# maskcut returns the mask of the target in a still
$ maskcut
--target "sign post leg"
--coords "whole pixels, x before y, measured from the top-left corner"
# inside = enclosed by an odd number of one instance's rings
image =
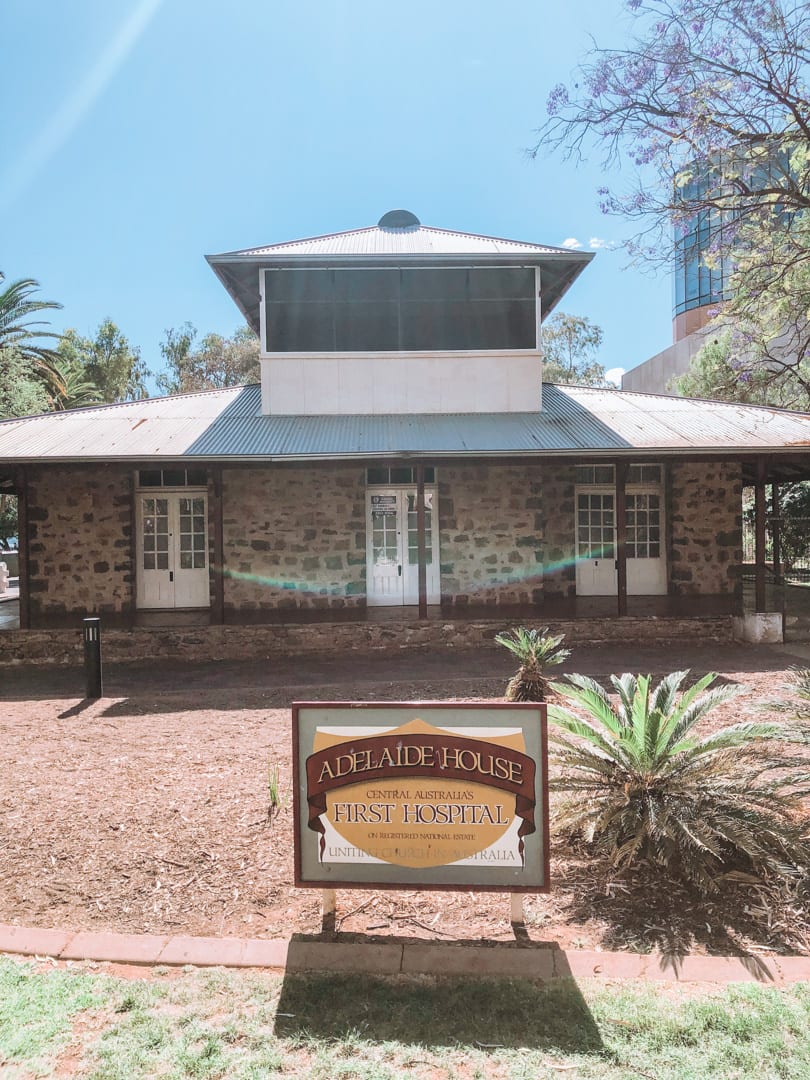
[[[336,916],[336,892],[332,889],[322,889],[322,932],[329,932],[334,931]]]
[[[511,893],[511,923],[514,925],[522,925],[525,923],[523,893]]]

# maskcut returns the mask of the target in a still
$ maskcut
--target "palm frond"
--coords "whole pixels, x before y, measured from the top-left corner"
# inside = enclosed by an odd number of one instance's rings
[[[506,699],[513,701],[544,701],[548,682],[547,669],[561,663],[570,656],[570,650],[560,647],[565,635],[551,635],[548,627],[528,629],[524,627],[516,627],[508,633],[501,633],[495,636],[495,642],[508,649],[520,662],[520,667],[507,686]]]
[[[795,876],[810,863],[810,762],[807,729],[772,721],[736,723],[701,737],[695,731],[696,724],[739,691],[735,686],[711,686],[717,676],[709,673],[682,691],[689,672],[677,670],[653,686],[649,676],[628,674],[611,677],[614,698],[595,680],[576,674],[552,686],[564,703],[549,706],[549,739],[561,770],[549,786],[559,800],[557,827],[586,840],[620,867],[644,860],[686,880],[703,892],[712,892],[721,876],[734,869],[757,875]]]

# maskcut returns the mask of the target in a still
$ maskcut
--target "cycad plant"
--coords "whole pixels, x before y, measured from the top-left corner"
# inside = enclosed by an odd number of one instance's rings
[[[767,707],[781,713],[788,713],[799,723],[810,726],[810,668],[790,668],[788,675],[789,681],[784,687],[785,691],[796,700],[791,701],[783,699],[768,703]]]
[[[541,702],[545,700],[548,683],[547,669],[561,663],[570,656],[570,651],[560,647],[565,635],[550,635],[548,626],[533,630],[518,626],[510,632],[496,635],[495,641],[506,648],[516,656],[520,664],[518,671],[509,682],[506,691],[506,700],[522,702]]]
[[[554,684],[553,689],[584,716],[561,704],[549,705],[550,739],[561,772],[549,786],[563,795],[554,820],[557,830],[583,838],[617,867],[630,867],[644,860],[708,893],[715,890],[722,875],[734,871],[757,875],[800,876],[810,864],[808,740],[806,727],[774,722],[740,722],[699,738],[693,729],[711,710],[737,693],[731,685],[710,688],[717,675],[708,674],[680,694],[687,671],[670,673],[652,688],[650,676],[611,676],[615,700],[595,680],[579,675],[568,676],[568,684]]]

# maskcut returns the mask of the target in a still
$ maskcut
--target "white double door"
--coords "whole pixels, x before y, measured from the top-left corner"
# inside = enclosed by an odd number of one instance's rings
[[[418,575],[418,537],[415,487],[376,489],[367,493],[367,602],[370,606],[416,605],[419,600]],[[427,603],[438,603],[440,599],[437,500],[436,489],[425,488],[425,534]]]
[[[138,493],[138,552],[137,607],[157,609],[209,607],[210,602],[208,555],[207,502],[206,492],[185,489],[179,492],[156,490]]]
[[[576,489],[576,527],[577,537],[576,582],[577,594],[585,596],[616,595],[618,587],[616,560],[616,497],[614,488],[580,487]],[[663,501],[660,489],[639,489],[626,492],[626,526],[627,592],[631,595],[662,595],[667,593]]]

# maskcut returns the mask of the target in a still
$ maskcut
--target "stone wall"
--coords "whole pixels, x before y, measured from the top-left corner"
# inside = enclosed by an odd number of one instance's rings
[[[444,466],[438,471],[441,578],[441,601],[450,605],[539,604],[542,600],[542,513],[543,495],[542,466],[535,462],[520,466],[491,465]]]
[[[303,467],[266,466],[223,470],[224,599],[226,622],[261,620],[263,613],[296,608],[325,609],[363,607],[366,596],[366,546],[365,469],[361,466],[321,464]],[[450,465],[439,469],[439,515],[442,603],[456,607],[487,605],[541,605],[543,597],[575,595],[574,547],[575,531],[574,468],[549,462],[528,462],[521,465]],[[30,597],[32,625],[41,626],[83,614],[101,614],[125,622],[132,610],[135,584],[132,557],[132,471],[122,466],[56,467],[30,469],[29,511]],[[667,501],[671,540],[668,555],[670,593],[680,595],[732,594],[740,588],[741,538],[741,466],[720,462],[672,465]]]
[[[543,502],[544,564],[544,575],[543,588],[545,596],[574,596],[576,591],[575,536],[575,466],[549,462],[544,465]]]
[[[463,620],[328,622],[251,626],[214,626],[194,628],[142,628],[102,631],[102,650],[105,663],[164,660],[241,660],[304,656],[342,657],[405,650],[455,651],[493,646],[495,635],[513,628],[514,620],[492,618]],[[701,618],[626,617],[553,621],[552,632],[565,634],[566,643],[627,645],[730,643],[732,639],[732,616]],[[83,650],[81,631],[66,629],[0,632],[0,666],[22,664],[68,664],[76,667],[77,687],[83,685]]]
[[[356,465],[335,466],[267,467],[223,470],[224,607],[229,620],[284,608],[338,608],[365,604],[366,581],[365,469]]]
[[[134,590],[134,568],[132,560],[132,471],[123,467],[95,466],[69,468],[56,466],[30,470],[28,499],[29,575],[30,610],[33,625],[64,617],[91,614],[122,616],[131,610]]]
[[[742,472],[740,463],[714,463],[674,464],[671,469],[669,508],[671,540],[669,578],[671,592],[678,595],[710,595],[736,593],[741,587],[740,569],[742,561]]]

